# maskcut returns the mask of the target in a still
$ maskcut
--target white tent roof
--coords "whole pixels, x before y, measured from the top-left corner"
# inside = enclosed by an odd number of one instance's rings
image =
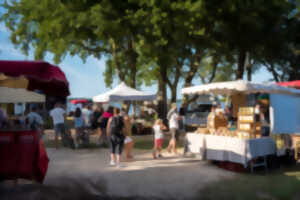
[[[107,92],[93,97],[93,101],[96,102],[100,102],[119,101],[151,101],[156,99],[156,95],[146,93],[129,87],[124,83],[123,82],[110,91]]]
[[[28,91],[22,88],[14,88],[0,87],[0,103],[21,103],[34,102],[36,103],[41,102],[45,102],[45,96],[34,92]]]
[[[287,94],[296,94],[300,95],[300,90],[280,86],[274,83],[255,83],[242,80],[237,80],[239,81],[219,82],[195,86],[184,88],[182,90],[182,94],[207,94],[211,93],[216,94],[220,94],[231,95],[237,93],[244,93],[248,94],[251,93],[266,93]]]

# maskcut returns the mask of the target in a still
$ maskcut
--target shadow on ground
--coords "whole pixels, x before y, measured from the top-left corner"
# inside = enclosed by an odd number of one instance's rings
[[[65,184],[59,184],[65,186],[54,186],[38,184],[22,184],[15,187],[0,184],[0,199],[3,200],[54,200],[52,199],[59,200],[94,200],[125,200],[129,199],[144,200],[148,200],[152,199],[156,200],[160,200],[159,198],[151,197],[142,197],[134,196],[130,197],[110,196],[106,194],[106,184],[103,182],[104,178],[100,181],[92,183],[87,180],[81,181],[85,183],[75,182],[77,181],[66,178],[64,180]],[[91,188],[95,191],[96,192],[91,192]]]
[[[274,170],[269,173],[263,175],[259,174],[242,174],[233,179],[228,179],[220,181],[214,184],[207,185],[206,187],[200,189],[197,196],[199,200],[205,199],[206,200],[222,199],[223,200],[241,200],[239,199],[248,200],[299,200],[300,198],[300,168],[299,164],[294,166],[284,167],[278,170]]]

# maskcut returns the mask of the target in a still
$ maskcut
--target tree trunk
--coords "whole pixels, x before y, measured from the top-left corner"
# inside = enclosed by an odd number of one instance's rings
[[[217,71],[217,67],[219,63],[219,59],[215,56],[214,55],[213,62],[213,67],[211,75],[208,81],[210,81],[207,83],[211,83],[215,78],[216,73]]]
[[[246,55],[246,51],[245,50],[241,50],[239,53],[238,60],[238,68],[236,73],[236,77],[237,81],[239,79],[243,79],[244,72],[245,66]]]
[[[129,69],[130,75],[129,86],[133,88],[136,88],[136,83],[137,65],[137,58],[138,56],[134,48],[134,41],[130,40],[128,42],[128,53]],[[129,101],[126,103],[127,107],[127,113],[129,112],[130,108],[130,107],[132,103],[133,102]],[[134,114],[136,111],[136,106],[134,106]]]
[[[197,48],[196,52],[197,53],[190,58],[192,61],[191,60],[190,70],[186,77],[185,78],[184,83],[184,87],[190,87],[192,84],[192,82],[197,72],[202,59],[204,58],[203,53],[202,55],[198,49]],[[184,95],[183,98],[185,102],[187,105],[192,102],[196,100],[197,99],[199,95],[195,95],[192,97],[189,96],[191,95]]]
[[[290,66],[291,64],[291,69],[293,70],[289,70],[288,75],[288,81],[299,80],[300,78],[300,56],[295,55],[295,58],[294,59],[290,59],[292,60]]]
[[[171,102],[176,103],[177,97],[177,87],[175,86],[174,85],[171,89]]]
[[[252,81],[252,67],[250,66],[251,67],[247,67],[247,79],[248,81]]]
[[[273,64],[268,65],[267,63],[263,64],[266,66],[267,70],[271,72],[275,81],[278,82],[279,82],[280,78],[279,79],[279,74],[277,73]]]
[[[247,75],[247,80],[250,81],[252,80],[252,67],[250,54],[248,51],[246,55],[246,61],[247,59],[246,63]]]
[[[175,79],[173,83],[168,79],[168,77],[166,78],[167,84],[169,87],[171,91],[171,102],[176,102],[177,98],[177,87],[180,79],[181,73],[182,64],[179,61],[176,66],[175,77]]]
[[[137,60],[138,56],[134,48],[134,44],[132,43],[134,43],[131,39],[128,43],[129,59],[130,75],[131,73],[130,85],[131,87],[136,88],[136,81],[137,65]]]
[[[160,64],[160,72],[158,86],[159,87],[158,90],[158,117],[161,119],[166,120],[167,110],[167,74],[167,67],[162,64]]]

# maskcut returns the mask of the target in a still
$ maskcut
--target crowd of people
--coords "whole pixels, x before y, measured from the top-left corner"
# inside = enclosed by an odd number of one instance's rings
[[[9,130],[26,130],[30,129],[33,130],[37,130],[41,139],[43,131],[44,125],[44,121],[37,107],[38,106],[31,106],[29,110],[26,113],[26,115],[20,115],[11,117],[6,113],[5,109],[0,108],[0,129]]]
[[[101,105],[83,105],[83,108],[78,107],[67,116],[65,106],[61,103],[56,103],[53,109],[48,113],[52,120],[54,132],[54,143],[57,150],[60,147],[59,142],[60,137],[63,145],[73,148],[87,147],[90,142],[90,135],[93,134],[97,137],[96,143],[101,146],[109,146],[111,151],[111,157],[110,164],[120,166],[121,156],[123,152],[126,160],[130,160],[134,158],[132,153],[134,145],[132,134],[133,119],[127,114],[126,110],[110,106],[105,111]],[[169,132],[171,136],[167,149],[169,153],[177,154],[176,145],[178,141],[180,132],[183,129],[184,109],[180,109],[180,112],[177,111],[177,106],[174,102],[167,116],[168,122],[168,126],[164,124],[162,119],[156,119],[152,127],[154,132],[153,159],[162,158],[162,153],[164,135]],[[36,106],[31,106],[30,110],[24,118],[24,122],[27,126],[25,127],[38,131],[39,137],[42,138],[44,131],[45,122],[38,109]],[[1,127],[5,126],[7,123],[5,111],[0,110],[0,123]],[[73,138],[71,133],[71,129],[75,129],[75,137]],[[72,124],[68,123],[70,119],[71,114]]]
[[[60,135],[64,144],[69,144],[75,148],[89,144],[89,138],[90,134],[97,134],[97,145],[106,145],[110,147],[111,156],[110,157],[110,165],[115,166],[120,166],[121,156],[124,150],[125,159],[129,160],[133,159],[132,151],[134,146],[134,142],[132,136],[132,119],[124,109],[110,106],[105,110],[103,109],[101,105],[85,105],[81,108],[77,107],[74,113],[72,113],[74,121],[73,126],[75,129],[75,134],[76,136],[74,142],[69,131],[65,127],[65,122],[66,114],[62,104],[57,103],[50,112],[54,127],[55,135],[55,147],[59,148],[58,139]],[[169,128],[164,124],[162,119],[157,119],[152,127],[154,132],[153,158],[156,159],[162,157],[163,139],[165,133],[169,130],[171,138],[168,145],[167,152],[177,154],[176,145],[179,138],[180,131],[183,127],[184,110],[177,111],[177,105],[173,103],[167,117],[168,119]]]

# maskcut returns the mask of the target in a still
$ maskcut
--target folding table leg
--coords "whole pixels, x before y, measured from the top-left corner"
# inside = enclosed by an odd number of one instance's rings
[[[263,157],[263,162],[259,163],[254,163],[258,160],[256,158],[250,161],[250,170],[252,174],[254,172],[254,168],[256,167],[263,166],[265,169],[266,174],[268,171],[267,160],[267,156],[263,156],[262,159]]]

